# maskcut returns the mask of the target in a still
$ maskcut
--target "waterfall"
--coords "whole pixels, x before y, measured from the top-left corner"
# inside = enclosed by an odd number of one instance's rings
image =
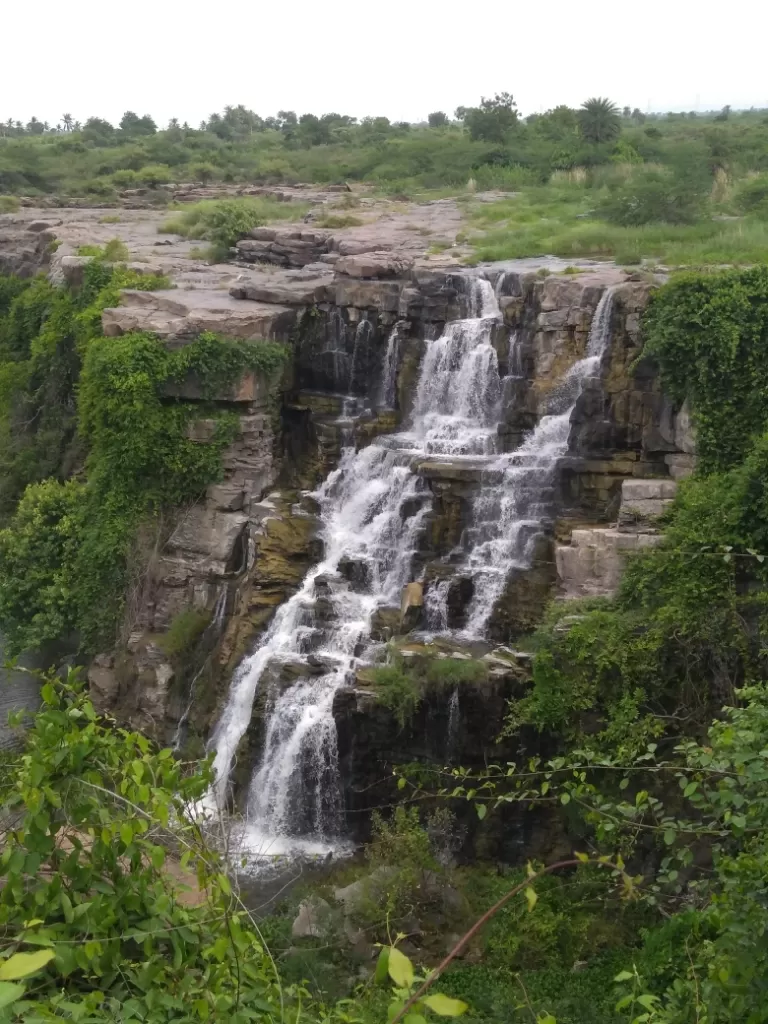
[[[561,383],[548,397],[545,414],[538,425],[516,451],[502,456],[486,469],[486,479],[474,504],[471,526],[464,532],[465,568],[474,581],[474,594],[468,610],[465,634],[475,637],[481,635],[513,569],[525,569],[530,566],[534,541],[548,508],[549,492],[553,484],[558,460],[567,452],[571,417],[585,381],[599,373],[601,359],[609,343],[614,290],[604,290],[593,317],[585,357],[572,366]]]
[[[386,409],[394,409],[396,404],[396,394],[397,372],[399,360],[399,352],[401,323],[397,322],[393,328],[389,336],[383,362],[379,399],[380,405]]]
[[[459,750],[460,730],[461,725],[460,716],[459,689],[455,687],[452,693],[449,705],[449,714],[446,741],[446,761],[451,764]]]
[[[492,287],[484,278],[469,278],[469,318],[448,323],[440,337],[426,342],[410,429],[380,438],[361,451],[345,448],[338,466],[313,495],[318,504],[325,558],[306,575],[299,591],[281,605],[253,653],[242,662],[232,681],[227,703],[208,744],[214,752],[214,803],[223,808],[237,749],[250,723],[256,693],[263,678],[268,681],[265,733],[261,759],[253,774],[249,793],[244,848],[275,851],[300,847],[307,833],[330,840],[342,830],[341,798],[336,769],[336,732],[332,711],[334,694],[369,656],[372,618],[378,608],[399,604],[401,589],[411,578],[411,565],[424,519],[431,506],[431,491],[410,466],[425,455],[464,457],[494,453],[501,382],[491,333],[500,315]],[[361,566],[355,586],[339,571],[341,560]]]
[[[450,587],[450,580],[442,580],[431,585],[425,594],[424,605],[426,624],[427,630],[431,633],[442,633],[448,631],[448,611],[447,604]]]
[[[510,334],[508,354],[508,367],[507,372],[508,376],[519,377],[523,376],[522,361],[522,347],[521,332],[518,330],[512,330]]]
[[[188,720],[197,695],[197,685],[200,678],[208,666],[210,658],[208,654],[203,660],[190,685],[186,707],[178,723],[171,742],[172,750],[178,753],[186,739]],[[200,640],[200,647],[205,650],[218,638],[223,628],[226,614],[228,595],[227,587],[225,585],[218,593],[210,622],[206,627]]]
[[[366,315],[358,324],[355,333],[353,349],[350,366],[348,385],[348,391],[353,394],[354,388],[354,384],[358,358],[358,353],[361,343],[365,346],[368,342],[374,329]]]
[[[260,761],[251,776],[242,849],[275,852],[307,849],[307,842],[332,842],[344,828],[333,703],[337,690],[352,679],[357,668],[373,659],[372,619],[378,608],[398,606],[402,587],[411,579],[412,563],[431,503],[431,491],[412,467],[423,458],[483,461],[483,484],[473,504],[470,524],[464,532],[459,572],[475,582],[464,633],[480,637],[513,569],[529,567],[533,542],[547,516],[557,461],[567,451],[571,416],[586,379],[597,374],[609,339],[613,297],[611,289],[603,294],[594,315],[585,357],[575,364],[548,398],[541,422],[515,452],[498,456],[496,437],[502,386],[492,337],[501,317],[492,287],[484,278],[471,278],[467,303],[471,317],[446,324],[440,337],[426,341],[409,427],[399,433],[380,437],[360,451],[346,446],[338,465],[313,495],[318,505],[324,557],[306,576],[298,592],[281,605],[253,653],[242,662],[232,681],[227,703],[211,737],[215,772],[214,799],[222,808],[237,749],[249,726],[258,689],[263,686],[264,737]],[[447,601],[451,580],[444,578],[426,589],[428,628],[447,632]],[[449,741],[458,737],[458,692],[453,694],[449,711]],[[395,331],[387,346],[395,366]]]

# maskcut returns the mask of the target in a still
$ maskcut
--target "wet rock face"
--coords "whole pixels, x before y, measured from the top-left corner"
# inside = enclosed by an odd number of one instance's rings
[[[506,659],[503,668],[489,660],[491,674],[487,680],[477,683],[461,683],[455,688],[434,687],[427,689],[410,718],[403,725],[398,722],[396,714],[377,700],[375,687],[360,686],[339,690],[335,698],[333,712],[337,727],[339,762],[347,820],[355,838],[366,839],[370,809],[397,800],[397,791],[393,768],[399,764],[418,762],[441,767],[453,764],[481,766],[511,758],[517,751],[498,743],[510,697],[522,695],[527,685],[525,667],[510,668],[510,659]]]

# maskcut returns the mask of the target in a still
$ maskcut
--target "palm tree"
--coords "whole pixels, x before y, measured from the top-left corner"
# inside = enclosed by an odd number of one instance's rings
[[[73,130],[73,126],[74,122],[71,114],[67,113],[62,115],[62,120],[64,131],[68,132]]]
[[[621,126],[618,108],[607,98],[596,97],[588,100],[583,104],[579,112],[579,123],[582,135],[588,141],[596,144],[613,140],[620,134]]]

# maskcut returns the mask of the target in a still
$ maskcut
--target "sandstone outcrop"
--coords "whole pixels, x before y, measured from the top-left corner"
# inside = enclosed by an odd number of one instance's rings
[[[619,584],[627,556],[660,543],[660,517],[673,501],[677,487],[674,480],[662,479],[629,479],[623,480],[617,525],[607,527],[573,528],[569,544],[556,544],[555,555],[560,596],[566,599],[584,597],[608,597],[614,594]]]

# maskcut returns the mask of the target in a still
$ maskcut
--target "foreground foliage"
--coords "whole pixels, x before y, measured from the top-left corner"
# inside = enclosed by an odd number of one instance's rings
[[[284,1009],[281,1019],[292,1022],[300,1012],[301,991],[282,989],[270,956],[233,891],[220,861],[189,814],[211,781],[205,768],[190,772],[167,751],[155,751],[144,737],[113,728],[98,719],[89,701],[73,689],[50,679],[43,688],[43,710],[34,718],[23,755],[4,766],[2,790],[6,831],[0,866],[0,921],[4,955],[48,949],[53,957],[26,982],[5,1019],[31,1022],[64,1019],[94,1022],[196,1022],[226,1018],[235,1022],[262,1021]]]

